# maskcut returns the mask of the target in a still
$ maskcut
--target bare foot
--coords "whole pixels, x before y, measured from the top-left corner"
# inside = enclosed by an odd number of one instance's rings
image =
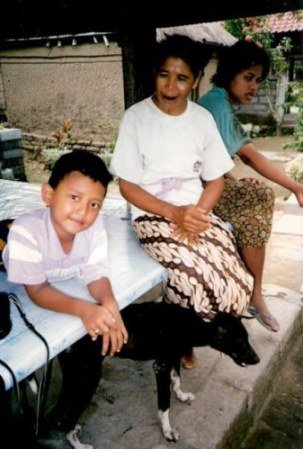
[[[280,328],[279,324],[275,317],[270,313],[264,301],[263,300],[263,304],[261,303],[257,304],[252,302],[252,304],[247,308],[248,312],[252,314],[258,321],[263,326],[270,331],[274,332],[278,332]]]
[[[186,369],[191,369],[197,366],[198,364],[198,360],[194,352],[193,348],[190,348],[186,354],[181,358],[181,366]]]

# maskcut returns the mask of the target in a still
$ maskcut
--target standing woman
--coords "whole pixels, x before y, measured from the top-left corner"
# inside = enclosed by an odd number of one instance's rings
[[[296,195],[299,205],[303,207],[303,185],[291,179],[279,168],[274,165],[265,157],[258,153],[234,112],[233,105],[238,104],[247,105],[251,103],[260,86],[261,82],[267,77],[270,66],[269,57],[263,48],[252,42],[242,40],[237,42],[221,55],[216,72],[212,79],[214,86],[211,90],[199,99],[198,103],[212,113],[224,142],[231,156],[237,154],[244,163],[250,166],[264,177],[288,189]],[[274,332],[279,331],[279,325],[277,321],[270,313],[262,295],[262,280],[264,265],[266,244],[270,236],[271,230],[274,205],[274,194],[271,188],[263,182],[254,178],[243,178],[237,181],[229,172],[225,177],[225,184],[223,193],[219,202],[214,209],[214,213],[224,220],[232,224],[240,252],[247,267],[254,277],[254,288],[250,311],[264,327]]]
[[[135,104],[126,111],[122,120],[110,170],[118,177],[121,193],[132,205],[132,222],[141,244],[151,256],[168,269],[169,275],[165,293],[166,300],[188,307],[192,307],[203,317],[210,319],[217,310],[242,313],[250,302],[253,284],[252,279],[238,253],[233,236],[225,227],[223,222],[210,212],[222,193],[224,182],[223,175],[231,169],[234,165],[226,150],[211,113],[188,99],[189,94],[198,84],[203,66],[203,56],[205,51],[201,45],[184,36],[174,35],[157,44],[155,64],[155,89],[153,95]],[[191,358],[188,368],[196,362]],[[201,178],[206,182],[203,189]]]

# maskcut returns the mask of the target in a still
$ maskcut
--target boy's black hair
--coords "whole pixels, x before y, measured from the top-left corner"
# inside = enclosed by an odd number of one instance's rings
[[[98,181],[107,189],[108,184],[112,180],[112,176],[107,169],[104,163],[100,157],[89,151],[85,150],[74,150],[71,152],[63,155],[55,162],[48,183],[54,190],[65,177],[65,176],[74,171],[80,172],[86,176],[89,176],[93,181]]]
[[[270,59],[268,54],[262,47],[251,41],[239,40],[233,46],[223,49],[219,57],[219,61],[216,73],[212,78],[212,82],[219,87],[228,88],[229,84],[237,74],[255,65],[262,65],[262,81],[266,78],[270,69]]]
[[[202,71],[212,56],[211,50],[202,43],[195,41],[184,35],[175,34],[173,35],[166,35],[165,39],[156,44],[155,50],[154,67],[157,72],[169,57],[179,58],[186,62],[190,68],[196,79],[200,71]]]

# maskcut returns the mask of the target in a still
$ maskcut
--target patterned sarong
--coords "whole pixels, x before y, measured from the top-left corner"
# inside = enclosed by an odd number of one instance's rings
[[[241,314],[246,308],[250,301],[253,287],[253,280],[246,268],[237,251],[235,240],[233,236],[225,227],[223,222],[217,217],[212,214],[213,222],[212,227],[199,235],[199,245],[190,245],[180,242],[171,236],[170,222],[165,218],[149,214],[137,218],[133,224],[141,244],[150,255],[168,269],[169,275],[165,293],[168,300],[186,307],[194,307],[197,313],[206,314],[217,310],[229,312],[235,312]]]

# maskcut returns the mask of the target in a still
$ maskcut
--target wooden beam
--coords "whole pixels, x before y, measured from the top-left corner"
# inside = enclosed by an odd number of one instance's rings
[[[122,50],[123,77],[124,85],[124,97],[125,107],[127,108],[136,102],[141,100],[152,94],[153,90],[153,77],[152,73],[153,67],[152,57],[153,53],[153,48],[156,42],[156,30],[154,25],[149,22],[134,21],[132,17],[125,15],[123,17],[123,26],[120,27],[118,40]]]

